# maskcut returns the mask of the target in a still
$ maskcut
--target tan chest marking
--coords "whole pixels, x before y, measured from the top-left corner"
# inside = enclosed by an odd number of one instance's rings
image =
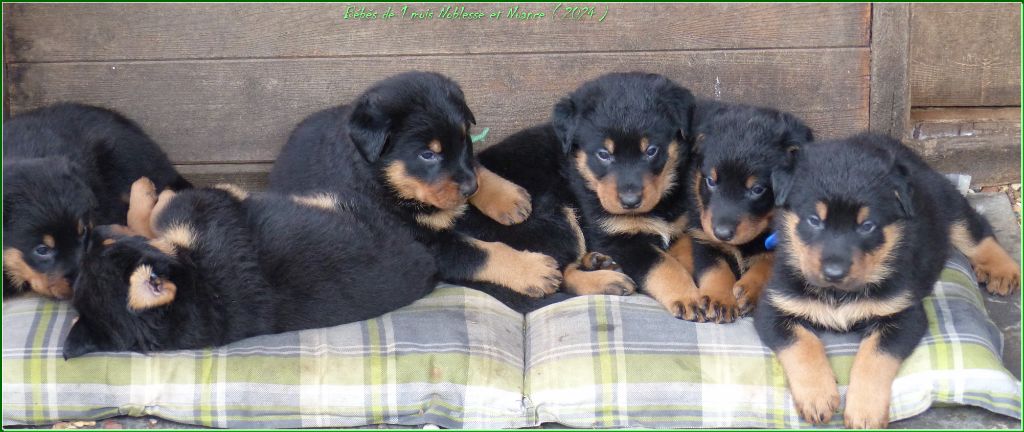
[[[913,299],[909,293],[886,300],[862,300],[837,304],[832,304],[810,299],[786,297],[775,293],[769,293],[769,301],[782,311],[795,316],[806,319],[821,326],[840,331],[847,331],[857,323],[872,318],[890,316],[904,310],[913,304]]]

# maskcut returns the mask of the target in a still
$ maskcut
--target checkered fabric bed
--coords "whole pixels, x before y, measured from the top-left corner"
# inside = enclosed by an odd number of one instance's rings
[[[120,415],[154,415],[180,422],[215,427],[340,427],[382,423],[412,425],[431,423],[445,427],[492,428],[528,427],[551,421],[575,427],[802,427],[786,389],[781,367],[759,342],[749,318],[732,325],[694,324],[673,319],[647,297],[583,297],[556,304],[523,318],[482,293],[444,285],[427,298],[381,318],[338,327],[254,338],[218,349],[157,354],[96,354],[66,362],[61,357],[61,340],[75,315],[66,304],[30,297],[5,301],[3,308],[3,424],[42,424],[65,420],[88,420]],[[980,292],[962,257],[950,262],[926,307],[931,324],[929,334],[901,370],[895,383],[891,419],[903,419],[921,413],[934,403],[966,404],[1021,418],[1021,384],[1000,365],[1001,335],[986,315]],[[844,392],[857,342],[841,335],[825,335],[828,351]]]

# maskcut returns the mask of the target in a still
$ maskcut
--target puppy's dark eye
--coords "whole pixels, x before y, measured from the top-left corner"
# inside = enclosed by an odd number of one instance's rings
[[[708,188],[714,190],[717,186],[717,184],[715,180],[710,177],[706,176],[705,178],[705,182]]]
[[[763,195],[768,189],[764,186],[759,184],[755,184],[750,188],[748,192],[752,198],[757,198]]]
[[[33,253],[39,257],[44,258],[48,258],[52,257],[55,253],[54,249],[44,244],[39,244],[33,249]]]
[[[427,150],[420,153],[419,156],[422,160],[427,161],[434,161],[438,159],[439,155],[433,151]]]
[[[814,229],[819,230],[823,228],[824,224],[822,220],[816,215],[811,215],[806,218],[807,224]]]
[[[866,235],[872,233],[876,229],[877,225],[871,221],[866,221],[857,226],[857,230],[859,234]]]
[[[650,159],[655,157],[658,153],[659,149],[657,146],[652,145],[647,148],[645,152],[646,157]]]
[[[602,161],[609,161],[613,158],[612,157],[611,153],[604,149],[600,149],[595,153],[598,158]]]

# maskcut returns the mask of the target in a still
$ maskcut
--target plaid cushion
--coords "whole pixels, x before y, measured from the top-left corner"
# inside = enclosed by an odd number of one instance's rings
[[[62,340],[76,315],[67,303],[29,297],[3,302],[3,424],[46,424],[62,420],[100,419],[116,415],[153,415],[184,423],[218,427],[340,427],[382,423],[412,425],[431,423],[447,427],[499,428],[524,426],[522,402],[523,317],[478,291],[446,286],[410,306],[373,320],[330,328],[251,338],[217,349],[172,352],[150,355],[124,353],[94,354],[67,362],[62,359]]]
[[[411,425],[431,423],[445,427],[490,428],[527,427],[550,421],[580,427],[803,427],[790,400],[780,365],[760,343],[748,318],[731,325],[696,324],[675,320],[650,298],[594,296],[577,298],[539,310],[525,319],[484,294],[463,288],[442,285],[429,297],[378,319],[336,327],[252,338],[218,349],[142,355],[126,353],[94,354],[66,363],[61,357],[61,342],[76,314],[66,304],[29,296],[3,302],[3,424],[44,424],[64,420],[88,420],[120,415],[154,415],[179,422],[220,427],[342,427],[381,423]],[[926,306],[931,324],[929,336],[905,364],[895,382],[891,417],[898,420],[922,412],[934,402],[975,405],[1020,419],[1021,385],[1000,364],[1001,334],[986,316],[980,292],[962,257],[951,262]],[[845,385],[858,342],[842,335],[827,335],[825,341],[840,382]]]
[[[530,400],[532,423],[555,422],[574,427],[806,427],[793,406],[780,364],[759,341],[750,317],[729,325],[697,324],[672,319],[654,300],[643,296],[619,297],[594,296],[577,298],[539,310],[527,318],[527,372],[525,388]],[[1002,335],[986,315],[983,299],[964,257],[958,256],[949,262],[933,294],[924,301],[930,324],[924,340],[902,367],[894,384],[890,418],[895,421],[921,413],[935,403],[973,405],[1020,419],[1021,409],[1021,384],[1001,365]],[[844,395],[858,340],[850,335],[828,334],[822,338]],[[842,416],[835,416],[831,424],[842,425]]]

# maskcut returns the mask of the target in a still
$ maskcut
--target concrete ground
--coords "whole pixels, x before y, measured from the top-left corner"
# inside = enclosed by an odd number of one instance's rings
[[[1021,421],[974,407],[953,406],[949,407],[934,407],[918,416],[891,424],[892,429],[1021,429]],[[985,294],[986,304],[990,316],[1003,333],[1004,337],[1003,363],[1019,380],[1021,376],[1021,297],[1019,293],[1011,297],[1005,298]],[[968,199],[979,212],[987,217],[994,227],[998,240],[1020,264],[1021,230],[1006,193],[981,193],[968,195]],[[119,417],[82,426],[86,428],[125,429],[194,429],[198,427],[168,421],[153,417]],[[40,428],[75,428],[74,424],[64,423]],[[382,425],[365,427],[369,429],[387,429],[392,427]]]

